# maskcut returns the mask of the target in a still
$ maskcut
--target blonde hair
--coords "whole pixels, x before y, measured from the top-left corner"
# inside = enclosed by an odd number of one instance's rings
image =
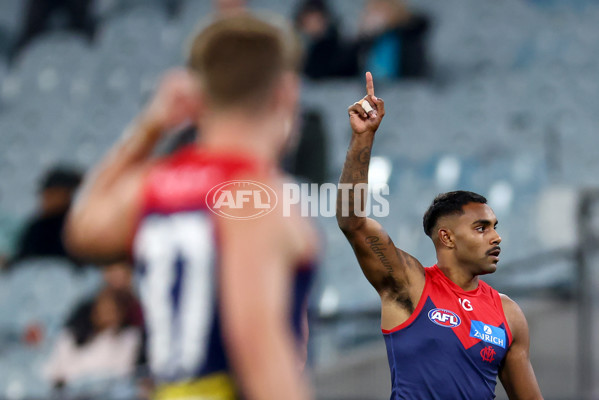
[[[193,38],[189,47],[187,67],[198,76],[209,101],[217,107],[242,106],[249,106],[267,95],[283,72],[289,71],[298,72],[301,56],[300,43],[291,26],[279,16],[268,16],[268,21],[248,12],[216,17]]]

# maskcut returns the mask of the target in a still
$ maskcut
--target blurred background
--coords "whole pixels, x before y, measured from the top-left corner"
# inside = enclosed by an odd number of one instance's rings
[[[297,126],[304,134],[283,165],[302,180],[320,183],[338,181],[350,135],[345,108],[364,95],[363,71],[373,71],[377,96],[386,99],[387,114],[377,136],[371,166],[370,183],[389,184],[390,216],[380,219],[398,246],[430,265],[435,263],[434,247],[422,230],[421,217],[436,193],[460,188],[485,194],[498,217],[503,251],[498,271],[484,280],[519,302],[528,319],[531,335],[531,357],[543,394],[547,400],[599,400],[599,352],[595,345],[599,324],[599,156],[599,2],[588,0],[425,0],[404,2],[393,0],[0,0],[0,305],[0,398],[142,398],[152,384],[146,379],[141,312],[135,294],[135,276],[130,265],[93,266],[82,264],[66,255],[58,234],[82,173],[99,160],[146,101],[166,68],[183,64],[184,42],[200,18],[241,7],[278,12],[293,20],[306,47],[302,107]],[[318,400],[376,400],[390,397],[390,377],[379,321],[379,297],[363,277],[352,252],[333,218],[318,218],[325,250],[311,300],[309,362]],[[164,153],[188,139],[183,132],[163,146]],[[496,397],[507,399],[499,383]],[[103,334],[116,328],[118,335]]]

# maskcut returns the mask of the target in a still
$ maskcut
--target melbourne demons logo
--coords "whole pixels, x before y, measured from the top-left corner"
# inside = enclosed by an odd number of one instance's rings
[[[434,323],[440,326],[451,328],[455,328],[461,324],[461,321],[457,314],[451,311],[439,308],[431,309],[428,314],[428,318]]]
[[[484,348],[483,348],[480,353],[481,356],[483,361],[491,363],[493,360],[494,362],[494,357],[496,353],[492,346],[488,346]]]

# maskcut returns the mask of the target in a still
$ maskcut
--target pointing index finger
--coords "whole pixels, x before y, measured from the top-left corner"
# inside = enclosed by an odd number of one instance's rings
[[[367,95],[372,96],[374,96],[374,87],[372,74],[370,72],[366,72],[366,87]]]

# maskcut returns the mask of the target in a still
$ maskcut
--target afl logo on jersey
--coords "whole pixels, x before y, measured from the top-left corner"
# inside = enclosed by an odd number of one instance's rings
[[[278,200],[276,192],[269,186],[260,182],[245,180],[236,180],[222,183],[215,186],[206,194],[206,205],[215,215],[233,219],[252,219],[261,217],[269,213],[276,207]]]
[[[436,308],[429,311],[428,316],[431,322],[444,327],[450,328],[454,328],[460,325],[461,321],[457,314],[451,311],[439,308]]]

